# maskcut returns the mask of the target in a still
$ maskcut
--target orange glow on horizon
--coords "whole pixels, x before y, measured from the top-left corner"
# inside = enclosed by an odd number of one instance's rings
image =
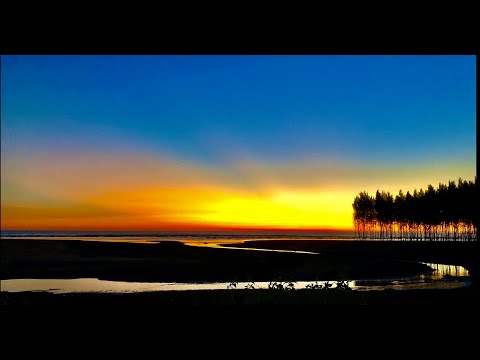
[[[279,165],[266,164],[240,165],[234,163],[224,168],[214,168],[140,154],[105,154],[92,152],[63,155],[46,153],[12,156],[2,161],[1,184],[1,230],[42,230],[197,231],[219,231],[228,230],[253,231],[353,231],[353,200],[360,191],[367,191],[373,195],[377,188],[397,194],[400,188],[412,191],[430,183],[435,185],[456,177],[471,178],[471,169],[464,164],[447,165],[445,169],[436,167],[419,169],[367,169],[341,163],[332,164],[290,163]],[[405,179],[398,176],[409,173],[418,175]]]
[[[57,207],[24,207],[4,206],[2,213],[2,229],[69,230],[232,230],[263,230],[267,231],[286,230],[317,231],[352,231],[351,217],[350,193],[303,193],[281,192],[261,195],[238,191],[207,189],[184,189],[158,188],[139,191],[117,192],[108,193],[88,199],[89,206]]]

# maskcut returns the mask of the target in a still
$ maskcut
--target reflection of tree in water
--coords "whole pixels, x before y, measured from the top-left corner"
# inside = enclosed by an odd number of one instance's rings
[[[453,277],[469,276],[469,274],[468,270],[461,266],[453,265],[435,264],[427,263],[425,264],[429,266],[435,270],[435,274],[439,275],[440,276],[455,276]]]

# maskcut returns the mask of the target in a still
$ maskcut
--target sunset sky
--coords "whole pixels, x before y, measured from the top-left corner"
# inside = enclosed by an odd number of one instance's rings
[[[375,192],[378,188],[394,192],[418,189],[460,178],[473,180],[476,172],[476,61],[475,56],[1,56],[1,229],[102,230],[278,229],[353,229],[352,200],[361,191]]]

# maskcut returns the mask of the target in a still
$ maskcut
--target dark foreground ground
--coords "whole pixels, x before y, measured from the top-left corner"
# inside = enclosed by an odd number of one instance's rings
[[[112,307],[139,306],[156,307],[159,311],[171,308],[185,307],[224,306],[247,306],[297,305],[360,306],[364,305],[375,306],[401,307],[410,306],[435,307],[450,307],[461,308],[477,306],[477,291],[473,288],[459,288],[461,289],[437,290],[400,290],[366,291],[340,290],[331,289],[325,290],[269,290],[265,289],[247,290],[215,290],[193,291],[168,291],[144,293],[114,294],[89,293],[77,294],[56,294],[34,292],[12,293],[1,293],[0,301],[2,309],[20,309],[28,307],[51,307],[57,309],[61,308]]]
[[[320,251],[321,255],[294,253],[286,253],[187,246],[179,242],[167,242],[155,244],[92,242],[66,240],[14,240],[1,241],[1,279],[30,278],[53,278],[57,279],[82,278],[97,278],[105,280],[159,282],[165,281],[178,282],[213,281],[275,281],[294,280],[298,281],[384,278],[415,275],[431,271],[430,267],[417,263],[420,261],[462,265],[474,271],[472,248],[466,247],[458,247],[454,249],[433,248],[422,257],[422,244],[391,244],[378,242],[374,244],[349,241],[275,241],[247,242],[245,246],[269,248],[294,248],[298,250]],[[452,259],[445,259],[445,255],[449,255]],[[400,245],[404,245],[404,249],[400,251]]]
[[[252,248],[273,249],[318,252],[330,257],[361,258],[392,260],[417,261],[431,263],[437,263],[453,265],[460,265],[466,268],[472,273],[478,273],[479,257],[479,246],[477,241],[467,242],[450,242],[386,241],[378,241],[322,240],[318,241],[314,240],[269,240],[265,241],[250,241],[239,244],[225,244],[226,247],[231,246]]]
[[[261,248],[298,250],[320,252],[320,255],[285,253],[187,246],[179,242],[168,242],[152,244],[89,242],[66,240],[15,240],[1,240],[0,247],[1,279],[31,278],[97,278],[105,280],[148,282],[243,281],[299,281],[385,278],[414,275],[428,272],[432,270],[418,261],[465,266],[471,273],[474,286],[465,289],[361,291],[327,289],[319,290],[242,290],[176,291],[129,294],[69,294],[59,295],[33,292],[11,293],[0,292],[0,304],[3,309],[41,306],[66,307],[90,306],[159,305],[169,306],[222,305],[292,305],[296,304],[313,305],[442,306],[472,306],[476,301],[478,262],[478,243],[419,243],[297,240],[293,241],[252,241],[234,246]]]

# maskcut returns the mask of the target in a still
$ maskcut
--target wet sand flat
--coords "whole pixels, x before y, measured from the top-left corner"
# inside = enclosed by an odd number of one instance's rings
[[[322,254],[313,254],[270,252],[189,246],[179,242],[168,242],[153,244],[86,242],[82,241],[16,240],[1,240],[1,250],[2,279],[43,278],[71,279],[76,278],[97,278],[106,280],[129,281],[167,281],[184,282],[207,281],[240,281],[307,280],[315,279],[326,280],[385,278],[414,275],[430,271],[429,267],[415,261],[434,262],[441,262],[443,253],[439,251],[437,260],[430,254],[428,259],[420,258],[421,250],[415,252],[414,258],[410,255],[414,249],[410,245],[403,253],[398,250],[399,246],[408,244],[371,244],[341,241],[249,241],[235,246],[255,247],[286,248],[309,251],[318,251]],[[461,262],[467,262],[468,251]]]

